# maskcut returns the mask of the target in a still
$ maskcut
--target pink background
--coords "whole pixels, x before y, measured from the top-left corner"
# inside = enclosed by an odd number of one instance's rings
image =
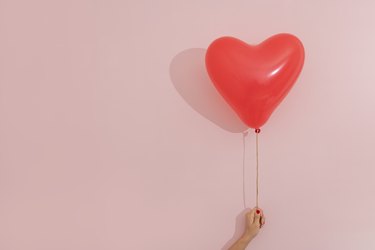
[[[246,140],[245,171],[245,200],[248,207],[255,206],[254,133],[243,138],[244,127],[215,92],[206,75],[203,60],[205,50],[211,41],[223,35],[232,35],[255,45],[275,33],[288,32],[297,35],[305,45],[306,53],[305,67],[293,90],[264,127],[260,136],[260,204],[267,216],[266,226],[248,248],[257,250],[294,249],[314,250],[319,249],[361,250],[375,249],[375,167],[374,150],[375,146],[374,83],[375,34],[373,29],[375,3],[371,1],[327,1],[267,0],[243,1],[193,0],[189,1],[51,0],[0,0],[0,250],[97,250],[137,249],[142,250],[206,250],[225,249],[242,230],[243,194],[243,140]]]

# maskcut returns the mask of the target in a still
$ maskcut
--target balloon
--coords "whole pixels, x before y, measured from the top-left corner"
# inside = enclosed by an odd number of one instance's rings
[[[304,61],[304,49],[300,40],[296,37],[290,34],[283,33],[272,36],[258,45],[250,45],[242,41],[232,37],[222,37],[217,39],[211,43],[207,50],[205,59],[207,71],[214,85],[218,91],[246,125],[252,128],[258,129],[266,123],[272,113],[285,97],[293,86],[299,75],[302,69]]]

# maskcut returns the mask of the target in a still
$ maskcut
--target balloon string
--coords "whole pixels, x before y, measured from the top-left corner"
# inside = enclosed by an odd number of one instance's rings
[[[243,134],[243,166],[243,175],[242,173],[243,179],[243,198],[244,206],[245,210],[247,208],[246,201],[246,189],[245,185],[246,181],[245,175],[246,175],[245,171],[246,163],[245,165],[246,153],[246,137],[248,134],[248,132],[246,130]]]
[[[258,207],[259,203],[259,161],[258,150],[259,152],[258,147],[258,134],[260,133],[256,133],[256,207]]]
[[[260,131],[260,130],[257,129],[256,132],[256,207],[259,207],[259,142],[258,135]],[[245,163],[246,153],[245,155],[246,149],[246,139],[245,139],[248,133],[248,131],[245,131],[243,134],[243,196],[244,208],[247,208],[246,201],[246,187],[245,182],[246,184],[245,177]]]

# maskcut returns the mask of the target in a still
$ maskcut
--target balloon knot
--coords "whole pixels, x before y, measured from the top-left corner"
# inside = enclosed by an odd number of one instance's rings
[[[256,130],[255,128],[255,133],[257,133],[257,134],[261,132],[261,131],[258,127]]]

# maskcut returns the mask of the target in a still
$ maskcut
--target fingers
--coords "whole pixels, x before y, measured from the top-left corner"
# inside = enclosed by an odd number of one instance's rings
[[[261,215],[260,228],[262,228],[263,227],[265,223],[265,219],[264,214],[262,217]]]
[[[260,228],[265,224],[265,217],[262,209],[261,209],[257,207],[254,208],[246,214],[247,222],[247,223],[251,224],[255,224],[256,225]]]
[[[256,209],[255,208],[253,209],[246,214],[247,219],[248,223],[252,224],[253,222],[254,224],[255,212]]]
[[[255,224],[260,226],[261,224],[261,218],[263,214],[263,211],[259,208],[255,208],[256,212],[255,213],[254,222]]]
[[[265,218],[263,210],[259,208],[256,208],[256,212],[254,221],[257,226],[258,224],[259,228],[262,228],[264,226],[265,222]]]

